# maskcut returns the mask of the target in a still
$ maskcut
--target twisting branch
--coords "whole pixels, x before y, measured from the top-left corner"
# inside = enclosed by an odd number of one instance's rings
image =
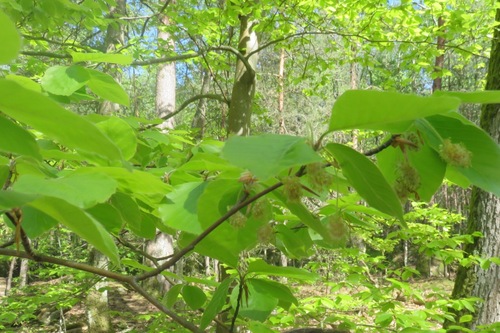
[[[179,108],[175,111],[161,118],[165,120],[173,117],[179,113],[184,109],[190,104],[198,100],[203,99],[211,99],[219,101],[223,103],[225,103],[229,104],[229,102],[225,100],[223,96],[216,94],[202,94],[191,97],[187,100],[181,104]]]

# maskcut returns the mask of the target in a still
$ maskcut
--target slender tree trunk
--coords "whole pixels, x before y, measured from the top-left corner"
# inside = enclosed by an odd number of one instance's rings
[[[12,257],[11,260],[9,267],[9,270],[6,282],[6,286],[4,294],[7,295],[12,287],[12,283],[14,271],[16,265],[17,259],[16,257]]]
[[[488,269],[482,269],[478,266],[460,267],[458,271],[452,296],[454,298],[459,298],[472,296],[481,298],[485,301],[476,305],[477,310],[469,327],[474,330],[477,326],[500,322],[500,265],[492,264]],[[491,193],[486,192],[478,188],[474,187],[472,191],[468,221],[468,232],[481,231],[483,238],[476,238],[474,243],[467,246],[465,250],[467,254],[472,254],[487,258],[492,257],[500,257],[500,198]],[[500,31],[497,25],[494,30],[486,87],[486,90],[500,90]],[[500,104],[483,105],[480,121],[480,125],[498,144],[500,141]],[[500,7],[496,12],[496,21],[500,23]],[[465,313],[458,313],[459,317]]]
[[[28,277],[28,259],[21,259],[20,270],[19,276],[20,278],[19,287],[23,288],[24,287],[27,285]]]
[[[109,314],[108,297],[108,293],[106,288],[108,284],[106,279],[102,279],[90,288],[86,300],[86,313],[89,332],[104,333],[112,332],[111,320]],[[109,261],[107,257],[95,249],[92,249],[90,261],[91,265],[101,268],[107,268]]]
[[[118,22],[113,22],[108,25],[103,47],[103,52],[109,53],[113,53],[117,51],[117,46],[124,45],[125,43],[125,29],[123,25]],[[109,18],[115,18],[123,16],[126,16],[126,0],[116,0],[116,6],[111,6],[109,13]],[[107,115],[116,114],[120,109],[119,104],[108,101],[104,101],[100,107],[99,113]],[[120,83],[122,79],[122,75],[116,64],[107,64],[103,71],[113,76],[116,81]]]
[[[207,99],[200,99],[198,104],[194,118],[193,117],[192,127],[200,130],[197,134],[197,138],[203,138],[205,134],[206,120],[206,115]],[[200,94],[206,94],[209,92],[211,80],[211,75],[208,69],[204,69],[202,75],[202,85],[201,89]]]
[[[285,57],[285,49],[282,47],[280,55],[279,69],[278,82],[279,87],[278,106],[279,117],[278,121],[279,123],[279,127],[278,134],[285,134],[286,130],[284,116],[284,99],[285,95],[284,88],[284,79]]]
[[[433,81],[432,91],[441,90],[442,88],[442,70],[444,66],[444,52],[446,41],[444,37],[441,35],[437,37],[437,48],[439,55],[435,59],[434,73],[438,75]],[[443,27],[445,22],[443,17],[441,15],[438,19],[438,31],[444,35]]]
[[[158,69],[156,84],[156,109],[158,116],[162,118],[167,116],[175,111],[176,99],[176,79],[175,62],[165,64],[161,64]],[[149,254],[156,258],[162,258],[171,255],[174,251],[173,239],[170,235],[157,231],[155,239],[146,242],[145,250]],[[161,14],[160,21],[161,26],[158,27],[158,40],[161,47],[166,50],[170,50],[175,47],[174,42],[169,32],[164,30],[170,25],[169,17]],[[165,293],[170,287],[170,282],[162,275],[160,274],[145,281],[145,287],[156,293]],[[173,118],[168,118],[163,123],[157,126],[163,130],[172,129],[175,124]],[[145,260],[145,264],[152,265],[151,261]],[[164,0],[165,3],[171,0]],[[159,260],[158,263],[164,262]]]
[[[169,62],[171,63],[160,64],[158,68],[156,84],[156,109],[157,115],[161,118],[166,117],[175,111],[176,93],[176,75],[175,62]],[[171,37],[170,33],[166,30],[170,24],[169,18],[165,15],[160,15],[160,25],[158,28],[158,40],[160,48],[166,50],[174,50],[175,46],[174,41]],[[158,127],[164,130],[174,128],[175,123],[173,118],[169,118],[162,123]]]
[[[249,135],[251,122],[252,104],[255,92],[255,72],[258,59],[258,55],[255,53],[249,57],[250,53],[258,48],[258,42],[256,33],[252,29],[254,22],[250,19],[250,15],[240,16],[240,32],[238,50],[247,60],[247,65],[240,59],[237,60],[235,79],[231,96],[231,100],[228,117],[228,134]]]

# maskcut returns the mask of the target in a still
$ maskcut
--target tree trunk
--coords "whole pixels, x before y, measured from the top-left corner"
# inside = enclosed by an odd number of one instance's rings
[[[28,259],[21,259],[20,270],[19,276],[20,278],[19,287],[22,288],[26,286],[27,285],[28,275]]]
[[[14,271],[17,262],[17,258],[16,257],[12,257],[9,267],[9,270],[6,282],[6,285],[4,295],[7,296],[9,292],[12,287],[12,283]]]
[[[164,64],[159,65],[156,83],[156,110],[159,117],[162,118],[166,117],[175,111],[176,101],[176,79],[175,62]],[[152,240],[146,242],[145,249],[147,253],[156,258],[160,258],[170,256],[174,251],[173,241],[172,237],[157,230],[156,237]],[[169,18],[161,14],[159,23],[164,27],[158,26],[158,39],[160,46],[166,50],[173,49],[175,45],[170,33],[161,28],[167,28],[170,24]],[[145,281],[146,288],[155,293],[164,293],[170,288],[170,284],[164,276],[160,274]],[[163,130],[172,129],[175,123],[173,118],[169,118],[157,127]],[[152,265],[151,261],[145,259],[145,264]],[[162,263],[161,259],[158,263]],[[164,0],[166,2],[171,0]]]
[[[103,52],[109,53],[113,53],[117,51],[117,45],[125,45],[125,35],[124,26],[118,22],[115,21],[108,25],[106,35],[104,41]],[[111,7],[109,11],[109,17],[112,18],[126,16],[126,0],[116,0],[116,6]],[[119,104],[108,101],[104,101],[100,107],[99,113],[107,115],[116,114],[120,109]],[[116,81],[120,83],[122,79],[121,72],[116,64],[107,64],[103,71],[113,76]]]
[[[252,104],[255,92],[255,72],[258,59],[257,52],[249,56],[250,53],[258,48],[258,42],[256,33],[252,29],[254,22],[250,20],[250,15],[240,16],[240,32],[238,50],[247,60],[247,65],[240,59],[237,60],[235,79],[231,96],[231,100],[228,117],[228,134],[244,135],[249,135],[250,131],[251,120]]]
[[[195,115],[192,123],[192,127],[199,129],[199,131],[196,136],[198,138],[203,138],[205,133],[206,121],[206,113],[207,99],[204,98],[199,100]],[[202,85],[200,93],[202,95],[209,93],[211,79],[211,75],[208,69],[204,69],[202,75]]]
[[[158,68],[156,84],[156,109],[157,115],[161,118],[167,117],[175,111],[176,95],[176,75],[175,62],[169,62],[171,63],[160,64]],[[174,42],[169,32],[164,30],[170,25],[170,21],[168,17],[164,15],[160,15],[160,26],[158,26],[158,37],[159,47],[167,51],[174,50],[175,46]],[[167,119],[161,124],[157,126],[163,130],[173,128],[175,124],[173,117]]]
[[[442,70],[444,66],[444,50],[446,41],[444,37],[440,35],[437,38],[437,50],[440,52],[438,56],[436,56],[435,61],[434,72],[437,76],[433,81],[432,91],[442,90]],[[441,15],[438,19],[438,31],[444,35],[443,27],[445,22],[443,17]]]
[[[475,329],[477,326],[500,322],[500,266],[492,263],[489,268],[484,270],[477,266],[465,267],[459,267],[452,296],[454,298],[459,298],[472,296],[481,298],[485,302],[477,304],[477,310],[473,319],[469,324],[471,329]],[[474,187],[472,191],[468,221],[468,232],[480,231],[484,238],[476,238],[474,243],[469,245],[465,248],[466,253],[480,256],[484,258],[493,257],[500,257],[500,198],[478,188]],[[494,31],[486,86],[486,90],[500,90],[500,31],[497,25]],[[500,140],[500,104],[483,105],[481,114],[480,125],[498,144]],[[500,23],[500,9],[496,10],[496,21]],[[459,317],[465,313],[458,313]]]
[[[279,67],[278,83],[279,89],[278,104],[279,120],[278,118],[279,125],[278,134],[285,134],[286,130],[284,118],[284,95],[285,97],[284,88],[284,79],[285,57],[285,52],[284,48],[281,49]]]
[[[109,314],[107,284],[107,280],[103,279],[90,288],[86,300],[86,311],[88,327],[88,332],[103,333],[112,332],[112,328]],[[92,249],[90,261],[93,266],[101,268],[107,268],[109,261],[107,257],[95,249]]]

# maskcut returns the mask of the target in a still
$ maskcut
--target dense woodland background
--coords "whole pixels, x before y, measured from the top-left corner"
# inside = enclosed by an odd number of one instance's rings
[[[0,226],[0,331],[5,332],[275,332],[313,326],[327,332],[497,332],[500,328],[500,236],[499,201],[500,121],[498,92],[473,94],[457,93],[500,89],[500,55],[498,1],[375,1],[166,0],[162,1],[108,0],[0,0],[0,38],[6,41],[0,53],[0,210],[3,214]]]

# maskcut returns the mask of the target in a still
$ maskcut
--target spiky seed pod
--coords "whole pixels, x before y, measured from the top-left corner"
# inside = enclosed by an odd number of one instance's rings
[[[302,195],[302,186],[298,177],[294,176],[288,176],[283,178],[284,194],[288,201],[291,202],[299,202]]]
[[[333,181],[333,176],[326,171],[322,163],[312,163],[307,165],[306,166],[306,174],[311,185],[313,189],[321,191],[331,185]]]
[[[399,198],[403,201],[407,199],[410,194],[414,194],[418,195],[417,191],[421,184],[420,176],[417,170],[405,159],[398,164],[396,171],[397,178],[395,183],[394,188]]]
[[[263,198],[261,198],[253,204],[251,210],[252,216],[256,219],[261,220],[265,220],[267,221],[271,219],[272,213],[272,208],[270,203],[267,199]]]
[[[229,218],[229,223],[234,227],[238,229],[243,228],[245,225],[247,221],[247,217],[245,215],[238,211]]]
[[[333,240],[337,240],[346,239],[349,233],[349,229],[342,216],[339,212],[328,217],[327,223],[327,229],[329,233]]]
[[[452,143],[450,139],[445,139],[442,144],[439,148],[439,153],[442,159],[447,163],[453,166],[462,167],[467,168],[471,166],[472,154],[465,146],[463,143]]]
[[[260,227],[257,232],[258,240],[261,244],[266,244],[270,243],[273,237],[274,233],[272,225],[268,223],[266,223],[266,224]]]

